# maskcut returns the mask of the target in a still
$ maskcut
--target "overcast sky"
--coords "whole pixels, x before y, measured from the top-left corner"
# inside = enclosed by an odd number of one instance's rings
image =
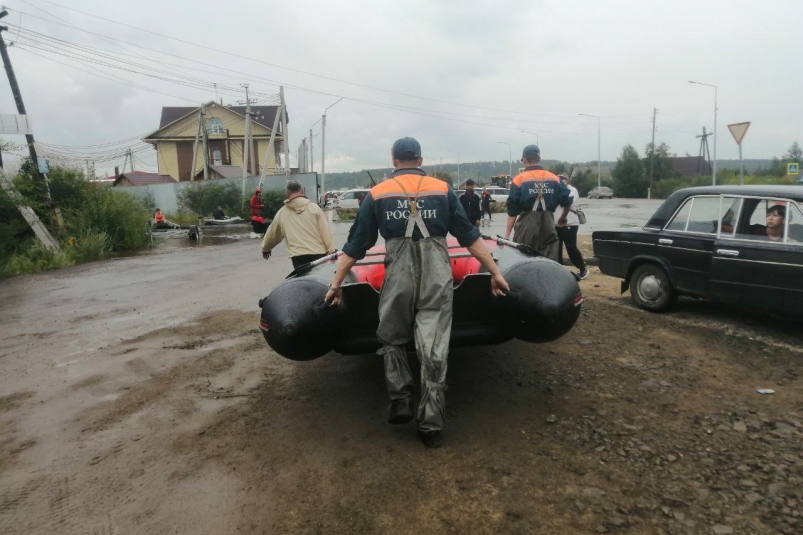
[[[389,165],[389,147],[396,138],[411,135],[421,140],[425,160],[461,161],[508,160],[508,142],[517,161],[523,146],[534,141],[537,131],[543,157],[572,161],[597,159],[597,122],[578,113],[602,116],[602,160],[614,160],[628,142],[641,152],[650,140],[652,108],[658,108],[656,142],[666,142],[677,155],[698,155],[700,130],[714,126],[714,89],[687,83],[690,79],[719,86],[718,158],[738,158],[738,150],[726,124],[753,121],[744,141],[744,158],[780,157],[795,140],[803,142],[803,70],[801,66],[803,3],[798,0],[739,1],[555,0],[394,1],[388,0],[203,1],[9,0],[5,40],[17,43],[9,50],[38,141],[54,145],[85,146],[120,142],[157,129],[162,106],[188,106],[215,99],[215,91],[202,83],[217,83],[225,104],[244,98],[239,84],[248,82],[260,101],[270,101],[284,83],[290,118],[290,143],[292,153],[329,104],[346,97],[327,113],[327,171],[342,171]],[[81,63],[63,54],[82,54],[85,60],[121,65],[91,49],[126,56],[131,73],[105,65]],[[0,82],[0,113],[16,113],[8,84]],[[137,154],[140,169],[156,170],[154,149]],[[320,134],[315,137],[315,170],[320,171]],[[96,153],[141,144],[129,140]],[[111,169],[115,162],[97,163],[99,175]],[[90,149],[60,149],[78,156]],[[180,79],[190,87],[154,77]],[[134,27],[185,41],[172,40]]]

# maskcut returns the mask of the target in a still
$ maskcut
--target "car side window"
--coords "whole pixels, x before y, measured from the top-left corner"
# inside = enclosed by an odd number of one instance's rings
[[[746,213],[742,219],[742,223],[735,237],[744,240],[769,241],[782,241],[788,212],[788,203],[780,199],[764,198],[762,199],[747,199],[744,204]],[[781,219],[768,217],[770,213],[782,215]],[[803,223],[799,219],[797,223]],[[780,234],[780,238],[776,237]]]
[[[739,215],[741,209],[743,198],[723,197],[723,214],[721,220],[721,236],[725,238],[731,238],[735,233],[737,225],[736,219]]]
[[[803,243],[803,213],[801,213],[800,209],[795,203],[790,205],[788,211],[788,228],[786,242],[791,243],[799,244]]]
[[[666,230],[685,231],[691,209],[693,198],[686,200],[684,204],[669,224],[666,226]]]
[[[354,193],[355,192],[349,192],[340,197],[343,199],[351,199],[355,198]]]
[[[720,206],[720,197],[696,197],[692,205],[691,212],[686,230],[688,232],[712,234],[716,234],[718,229]]]

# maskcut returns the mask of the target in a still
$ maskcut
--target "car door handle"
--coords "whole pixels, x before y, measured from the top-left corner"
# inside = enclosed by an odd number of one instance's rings
[[[673,244],[673,240],[669,239],[659,239],[658,242],[659,244],[666,245],[671,245]]]
[[[735,250],[723,249],[717,249],[716,253],[720,255],[727,256],[738,257],[739,255],[739,251]]]

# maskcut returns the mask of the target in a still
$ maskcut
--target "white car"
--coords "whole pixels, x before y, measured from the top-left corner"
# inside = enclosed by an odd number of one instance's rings
[[[332,206],[337,209],[357,209],[360,205],[359,201],[360,195],[367,196],[371,189],[361,189],[355,189],[349,190],[344,193],[338,198],[333,200]]]
[[[483,188],[490,193],[492,202],[507,202],[509,195],[510,190],[506,188],[492,186],[492,187]]]

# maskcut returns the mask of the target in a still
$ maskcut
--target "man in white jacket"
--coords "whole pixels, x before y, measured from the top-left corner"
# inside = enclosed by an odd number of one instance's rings
[[[270,258],[272,249],[276,247],[284,238],[287,242],[287,249],[294,268],[320,258],[335,251],[331,232],[325,215],[318,205],[310,201],[304,194],[302,186],[298,181],[290,180],[286,186],[286,199],[283,206],[277,213],[266,233],[261,244],[262,255],[265,260]]]
[[[565,244],[569,257],[572,263],[579,271],[578,275],[581,280],[587,278],[589,273],[582,255],[577,246],[577,236],[580,224],[579,219],[576,213],[580,197],[577,189],[570,184],[570,178],[566,175],[561,174],[557,176],[568,188],[572,197],[572,204],[569,212],[567,216],[567,224],[562,227],[556,227],[559,242],[558,247],[558,262],[562,264],[563,245]]]

